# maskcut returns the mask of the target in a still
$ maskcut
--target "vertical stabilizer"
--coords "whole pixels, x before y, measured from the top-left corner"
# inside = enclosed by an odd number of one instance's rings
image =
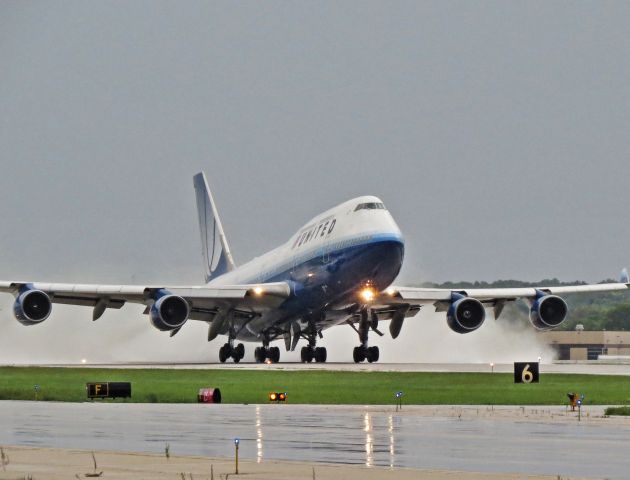
[[[202,255],[204,260],[205,276],[207,282],[234,269],[235,265],[231,254],[227,242],[214,200],[210,190],[204,173],[202,172],[194,176],[193,180],[196,196],[202,247]]]

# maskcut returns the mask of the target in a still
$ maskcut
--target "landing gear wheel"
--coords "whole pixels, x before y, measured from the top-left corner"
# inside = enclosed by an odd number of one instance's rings
[[[379,348],[376,346],[371,347],[367,348],[367,355],[366,355],[368,362],[373,363],[373,362],[377,362],[379,358]]]
[[[234,360],[237,362],[244,358],[245,350],[243,343],[239,343],[234,349]],[[238,359],[238,360],[235,359],[239,358]]]
[[[310,363],[313,359],[313,349],[309,346],[303,346],[301,350],[301,361],[304,363]]]
[[[270,347],[269,350],[268,356],[272,363],[278,363],[280,359],[280,351],[279,347]]]
[[[267,354],[266,349],[263,347],[256,347],[254,355],[255,355],[255,359],[257,363],[262,363],[265,361]]]
[[[224,345],[220,348],[219,353],[219,360],[221,363],[225,363],[228,357],[228,350],[226,347],[226,345]]]
[[[325,347],[317,347],[315,350],[315,358],[316,362],[321,363],[325,363],[327,358],[327,351]]]
[[[358,347],[354,347],[353,352],[353,359],[355,363],[360,363],[364,361],[366,357],[366,353],[364,347],[360,346]]]

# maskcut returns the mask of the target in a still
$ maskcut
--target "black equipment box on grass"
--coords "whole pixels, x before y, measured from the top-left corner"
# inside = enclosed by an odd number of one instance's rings
[[[91,383],[86,383],[87,397],[90,399],[101,398],[99,399],[110,398],[131,398],[131,382],[93,382]]]

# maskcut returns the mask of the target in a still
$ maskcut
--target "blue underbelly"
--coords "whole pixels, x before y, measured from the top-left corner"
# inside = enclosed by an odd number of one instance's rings
[[[393,282],[401,269],[404,253],[404,244],[398,240],[383,240],[337,250],[311,259],[296,266],[290,270],[275,277],[269,281],[287,281],[295,285],[295,296],[290,299],[284,307],[285,310],[303,310],[314,311],[324,309],[328,304],[342,301],[344,297],[355,296],[358,290],[369,281],[376,290],[383,290]]]
[[[369,281],[375,289],[382,290],[388,287],[397,276],[402,266],[404,254],[404,244],[399,238],[384,238],[366,243],[321,253],[265,280],[267,282],[286,281],[294,287],[294,294],[279,308],[271,311],[253,320],[237,335],[241,340],[260,341],[260,333],[274,325],[279,326],[289,321],[311,315],[321,316],[329,304],[356,303],[358,290]]]

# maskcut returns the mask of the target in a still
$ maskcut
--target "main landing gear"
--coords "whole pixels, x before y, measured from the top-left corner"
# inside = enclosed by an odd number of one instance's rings
[[[309,344],[301,348],[301,359],[302,363],[311,363],[313,360],[318,363],[325,363],[327,359],[327,351],[325,347],[316,347],[318,333],[315,324],[311,321],[308,334],[305,338],[307,338]],[[322,336],[320,332],[319,334],[320,338]]]
[[[325,347],[317,347],[309,345],[302,347],[301,352],[301,361],[304,363],[309,363],[314,360],[318,363],[325,363],[327,359],[327,351]]]
[[[366,360],[371,363],[378,361],[379,357],[379,349],[377,346],[367,347],[362,346],[358,346],[353,348],[353,359],[355,363],[360,363]]]
[[[378,330],[378,318],[375,313],[370,311],[369,307],[362,307],[360,314],[359,328],[358,329],[351,325],[358,333],[361,345],[353,348],[353,359],[355,363],[360,363],[366,360],[370,363],[377,362],[379,359],[379,348],[376,346],[368,347],[368,336],[370,328],[380,334]]]
[[[255,354],[255,359],[257,363],[264,363],[268,358],[271,363],[278,363],[280,359],[280,351],[279,347],[268,347],[268,345],[264,345],[261,347],[256,347],[254,354]]]
[[[219,351],[219,359],[221,363],[225,363],[228,358],[232,358],[235,363],[239,363],[241,359],[243,359],[245,352],[244,345],[240,342],[235,348],[233,344],[234,340],[230,338],[230,341],[222,346]]]

